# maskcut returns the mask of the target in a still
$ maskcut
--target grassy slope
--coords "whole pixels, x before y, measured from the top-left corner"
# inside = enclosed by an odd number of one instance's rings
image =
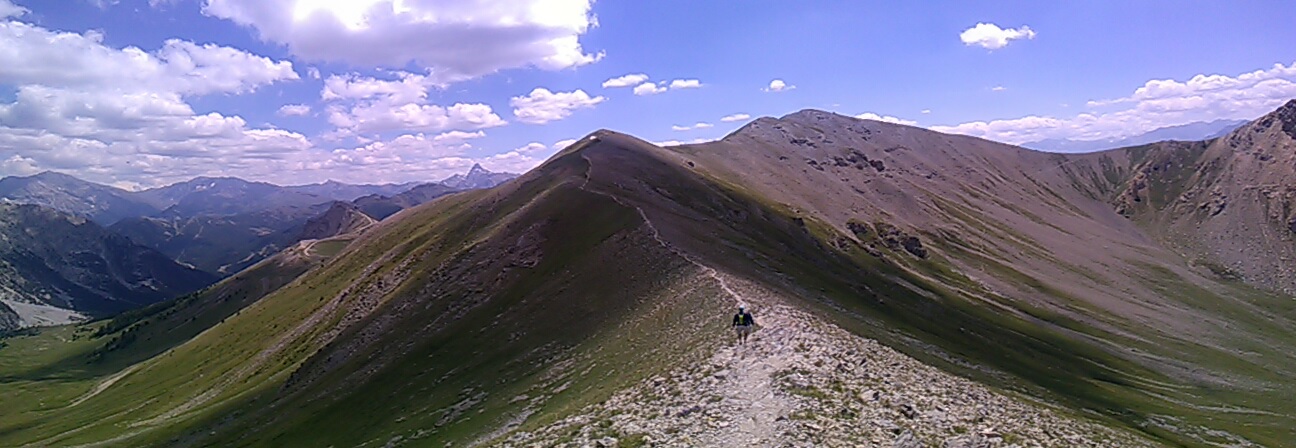
[[[378,229],[334,261],[247,308],[188,343],[140,365],[138,370],[83,404],[55,411],[92,385],[85,380],[54,391],[52,382],[30,383],[13,388],[53,405],[0,428],[0,444],[92,442],[134,433],[124,444],[266,445],[382,445],[394,439],[463,443],[483,438],[513,420],[521,430],[551,422],[630,383],[690,359],[713,344],[707,323],[729,306],[692,265],[656,244],[635,207],[641,208],[666,239],[715,265],[806,299],[805,305],[858,333],[881,340],[923,360],[999,385],[1053,398],[1102,413],[1111,423],[1137,427],[1156,414],[1181,416],[1184,424],[1208,424],[1276,446],[1286,443],[1291,413],[1238,416],[1202,406],[1259,400],[1238,405],[1282,411],[1261,393],[1234,395],[1235,389],[1182,383],[1115,354],[1099,341],[1118,337],[996,295],[963,276],[941,255],[922,262],[897,252],[877,259],[826,223],[762,200],[737,182],[692,175],[667,155],[623,141],[564,155],[507,191],[465,193],[410,212]],[[1185,282],[1168,274],[1148,280],[1209,307],[1216,294],[1233,294],[1266,307],[1272,297],[1231,284],[1218,291],[1178,290]],[[1270,328],[1275,336],[1256,349],[1280,348],[1290,334],[1289,307],[1270,310]],[[515,264],[531,245],[517,243],[534,232],[544,257],[529,269]],[[1197,445],[1198,441],[1152,425],[1141,430],[1174,444]],[[1006,270],[1002,274],[1049,289],[1048,280]],[[347,309],[373,308],[358,321],[343,320]],[[323,336],[343,321],[352,323],[331,343]],[[970,244],[950,240],[950,255],[958,256]],[[1252,391],[1287,387],[1279,378]],[[1264,380],[1263,362],[1245,371]],[[91,346],[73,343],[59,349],[86,352]],[[11,353],[32,353],[35,339]],[[142,426],[138,422],[167,413],[171,416]],[[198,397],[196,407],[171,412]],[[402,279],[397,287],[381,286],[387,279]],[[1187,345],[1184,353],[1212,354]],[[48,343],[57,330],[37,338]],[[579,188],[587,172],[592,182]]]
[[[350,444],[381,443],[391,434],[421,435],[412,428],[438,428],[434,440],[467,440],[480,437],[511,419],[520,406],[511,401],[518,393],[549,397],[534,406],[531,425],[561,417],[565,411],[589,404],[619,387],[683,361],[702,347],[698,320],[720,311],[714,285],[691,283],[697,268],[657,246],[635,212],[605,197],[575,188],[583,162],[577,155],[551,164],[562,173],[522,185],[523,192],[499,198],[475,193],[448,198],[381,229],[331,263],[245,309],[190,342],[149,361],[91,400],[58,413],[58,418],[37,418],[3,429],[0,443],[84,443],[117,437],[121,443],[148,444],[170,440],[212,445],[310,443],[326,439]],[[365,286],[400,268],[411,279],[381,298],[373,313],[343,332],[338,344],[322,346],[323,336],[363,294]],[[516,229],[544,222],[542,250],[547,254],[532,269],[503,266],[496,248],[516,240]],[[443,406],[473,398],[480,391],[489,391],[472,415],[446,417]],[[349,359],[312,377],[313,367],[326,363],[334,347],[347,347]],[[304,364],[309,388],[283,385]],[[395,320],[395,325],[365,344],[365,329]],[[440,266],[465,267],[442,278]],[[452,337],[479,329],[473,338]],[[331,298],[344,303],[330,308]]]
[[[18,443],[8,438],[62,418],[70,409],[66,406],[87,395],[100,383],[133,371],[131,366],[159,355],[191,339],[296,278],[310,268],[326,260],[332,254],[295,252],[291,251],[263,262],[239,274],[197,293],[122,314],[112,318],[82,325],[51,328],[4,340],[0,350],[0,393],[14,401],[0,409],[0,440],[10,440],[6,444]],[[55,429],[64,430],[72,426],[60,425]],[[346,244],[341,239],[327,244]]]

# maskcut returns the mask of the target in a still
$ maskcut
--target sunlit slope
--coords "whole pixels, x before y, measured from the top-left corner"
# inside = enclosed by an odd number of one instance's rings
[[[184,443],[211,444],[360,443],[435,428],[436,440],[477,438],[505,425],[528,407],[532,425],[675,363],[714,341],[696,335],[705,317],[722,312],[714,285],[699,279],[698,268],[656,241],[638,212],[603,195],[581,189],[587,164],[579,155],[554,160],[543,169],[505,189],[449,197],[374,228],[333,261],[236,314],[186,344],[142,364],[92,398],[60,411],[57,418],[38,419],[3,430],[2,443],[77,444],[111,439],[124,444]]]
[[[42,423],[58,423],[70,412],[82,408],[82,403],[91,399],[140,367],[141,363],[182,344],[293,280],[312,267],[320,265],[345,245],[350,237],[300,245],[285,251],[217,284],[192,294],[118,315],[110,319],[79,325],[35,330],[0,341],[0,394],[5,397],[6,406],[0,407],[0,440],[34,430],[60,431],[68,426],[43,427]],[[118,405],[134,407],[137,403],[129,400]]]

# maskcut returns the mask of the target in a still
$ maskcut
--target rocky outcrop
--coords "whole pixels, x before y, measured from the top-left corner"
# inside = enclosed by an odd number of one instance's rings
[[[883,223],[877,224],[877,234],[883,245],[889,249],[897,251],[903,250],[918,258],[927,258],[929,254],[918,237],[907,233],[892,225]]]
[[[1287,102],[1286,104],[1260,120],[1261,127],[1277,126],[1291,139],[1296,140],[1296,98]]]
[[[0,302],[0,335],[3,335],[4,333],[18,329],[21,325],[21,320],[17,312],[2,302]]]

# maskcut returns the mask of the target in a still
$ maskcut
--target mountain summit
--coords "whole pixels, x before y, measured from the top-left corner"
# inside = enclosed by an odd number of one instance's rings
[[[516,174],[506,173],[495,173],[486,169],[479,164],[474,164],[466,174],[455,175],[441,181],[440,183],[448,187],[461,190],[466,189],[492,188],[517,176]]]

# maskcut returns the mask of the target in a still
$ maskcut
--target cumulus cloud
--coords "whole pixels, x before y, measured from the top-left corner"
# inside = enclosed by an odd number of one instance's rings
[[[855,116],[855,118],[867,120],[871,120],[904,125],[915,126],[919,123],[915,121],[902,119],[892,116],[887,116],[879,115],[871,112],[867,112]]]
[[[646,82],[637,86],[633,89],[633,93],[640,96],[653,95],[667,91],[667,87],[660,87],[650,82]]]
[[[210,44],[200,45],[176,39],[167,40],[160,49],[150,53],[135,47],[117,49],[103,45],[103,35],[96,32],[81,34],[52,31],[22,22],[8,21],[0,24],[0,64],[0,84],[15,85],[40,85],[55,88],[136,91],[165,91],[188,95],[203,95],[213,93],[247,93],[276,82],[299,79],[290,62],[273,60],[237,49]]]
[[[959,34],[960,39],[966,45],[976,45],[991,50],[1003,48],[1008,45],[1011,40],[1026,39],[1033,39],[1037,34],[1028,26],[1023,26],[1019,28],[1012,28],[1004,29],[992,23],[979,23]]]
[[[470,132],[458,131],[448,131],[437,135],[432,139],[436,142],[458,142],[485,137],[485,133],[481,131]]]
[[[13,3],[9,0],[0,0],[0,19],[2,19],[21,16],[30,11]]]
[[[361,76],[357,74],[340,75],[331,75],[325,81],[321,96],[322,100],[362,100],[382,97],[394,103],[408,103],[421,102],[427,98],[429,88],[432,86],[426,76],[405,72],[395,72],[396,79],[392,80]]]
[[[577,109],[591,108],[607,99],[601,96],[592,97],[582,90],[577,90],[570,92],[552,92],[544,88],[537,88],[526,95],[511,98],[510,104],[513,108],[514,116],[524,123],[541,124],[563,119],[569,116]]]
[[[1066,118],[1031,116],[1012,119],[970,122],[952,126],[935,126],[930,129],[943,132],[964,134],[1017,144],[1053,138],[1088,140],[1129,137],[1163,127],[1202,121],[1225,119],[1252,119],[1269,112],[1296,96],[1296,61],[1290,65],[1276,64],[1271,68],[1233,76],[1221,75],[1197,75],[1186,81],[1166,80],[1150,80],[1126,97],[1090,102],[1091,111]]]
[[[396,72],[393,79],[381,79],[353,74],[329,76],[325,81],[320,97],[327,102],[328,122],[338,129],[328,137],[337,138],[387,132],[433,132],[455,129],[480,129],[501,126],[507,124],[489,105],[478,103],[459,103],[449,106],[431,104],[427,99],[433,83],[427,76],[405,72]]]
[[[746,120],[750,118],[750,114],[740,113],[736,113],[738,114],[733,114],[725,116],[720,119],[721,122],[734,122],[739,121]]]
[[[379,101],[366,102],[347,108],[334,106],[329,109],[328,121],[342,131],[341,136],[378,133],[394,131],[438,131],[452,129],[478,129],[495,127],[505,125],[505,121],[496,114],[489,105],[477,103],[459,103],[449,106],[415,103],[393,104],[384,99]]]
[[[442,179],[450,175],[466,171],[477,161],[468,154],[474,149],[467,140],[485,137],[483,132],[450,131],[437,134],[417,133],[403,134],[391,139],[373,141],[361,146],[298,154],[294,157],[274,163],[284,168],[284,174],[277,180],[281,183],[291,183],[318,182],[322,177],[341,181],[358,182],[387,182],[428,181]]]
[[[780,79],[774,79],[769,83],[768,87],[762,89],[767,92],[780,92],[795,89],[796,86],[788,84],[784,81]]]
[[[556,150],[560,150],[570,146],[578,141],[578,139],[563,139],[565,140],[560,140],[556,142],[552,145],[552,149]]]
[[[304,116],[310,114],[311,108],[309,105],[299,104],[288,104],[278,108],[277,114],[283,116]]]
[[[198,115],[187,101],[191,98],[214,94],[245,94],[274,83],[299,79],[290,62],[274,60],[229,47],[170,39],[153,51],[133,47],[117,48],[104,45],[104,34],[92,31],[80,34],[52,31],[38,26],[10,20],[0,24],[0,84],[13,88],[12,100],[0,104],[0,175],[26,173],[34,169],[62,171],[113,184],[155,183],[169,178],[261,166],[263,160],[280,160],[313,147],[304,136],[287,130],[252,127],[241,117],[212,112]],[[12,2],[1,0],[5,15],[13,16]]]
[[[929,109],[925,109],[920,112],[923,114],[930,114],[931,112],[931,110]]]
[[[695,124],[690,126],[685,126],[673,125],[671,130],[678,131],[686,131],[698,129],[704,129],[713,127],[713,125],[709,123],[703,122],[699,122]]]
[[[994,92],[999,92],[1007,90],[1007,88],[1003,86],[996,86],[990,89]]]
[[[615,88],[636,86],[637,85],[647,81],[650,77],[641,73],[636,74],[629,74],[614,78],[609,79],[602,83],[602,87],[607,88]]]
[[[521,173],[531,170],[546,160],[558,151],[577,141],[578,140],[563,140],[549,146],[536,142],[532,142],[511,151],[486,157],[479,162],[490,171],[503,172]]]
[[[675,79],[670,82],[669,88],[673,90],[681,89],[698,88],[702,86],[700,80],[694,79]]]
[[[224,19],[254,29],[261,40],[285,45],[295,55],[303,60],[337,62],[360,66],[406,67],[412,64],[427,69],[436,82],[442,84],[465,80],[507,69],[527,67],[556,70],[590,64],[601,58],[602,53],[590,54],[580,45],[579,38],[597,23],[590,11],[592,0],[495,0],[467,2],[382,0],[331,1],[261,0],[206,0],[202,10],[205,15]]]
[[[325,78],[321,91],[322,107],[291,103],[281,108],[283,114],[319,113],[336,127],[334,137],[355,136],[358,143],[315,142],[298,133],[265,125],[250,125],[243,117],[219,112],[196,112],[190,102],[207,95],[243,95],[270,85],[300,79],[290,63],[227,47],[171,39],[153,48],[108,47],[101,32],[59,32],[11,20],[0,20],[0,83],[12,93],[0,101],[0,176],[25,175],[47,170],[59,171],[106,184],[150,187],[200,176],[230,175],[282,184],[311,183],[331,179],[347,182],[387,182],[430,181],[465,171],[478,161],[493,169],[504,167],[523,168],[544,159],[545,150],[517,151],[494,156],[472,145],[487,135],[483,130],[506,123],[488,105],[475,103],[432,104],[429,93],[440,81],[430,73],[379,71],[376,77],[347,74]]]

